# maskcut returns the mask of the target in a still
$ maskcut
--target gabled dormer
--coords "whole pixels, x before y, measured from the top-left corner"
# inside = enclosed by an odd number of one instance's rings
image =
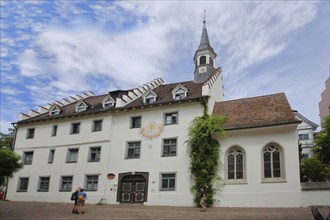
[[[53,104],[49,109],[49,115],[56,115],[60,114],[61,111],[59,107],[55,104]]]
[[[88,106],[84,101],[80,100],[75,106],[76,112],[81,112],[86,110]]]
[[[186,97],[187,97],[188,91],[189,90],[180,84],[174,88],[171,92],[172,92],[173,99],[176,100],[180,100]]]
[[[102,101],[102,105],[104,109],[107,109],[115,106],[115,102],[113,98],[109,95],[107,95]]]
[[[148,92],[144,94],[146,95],[143,95],[143,103],[146,104],[150,104],[156,101],[157,97],[157,94],[155,92],[151,91]]]

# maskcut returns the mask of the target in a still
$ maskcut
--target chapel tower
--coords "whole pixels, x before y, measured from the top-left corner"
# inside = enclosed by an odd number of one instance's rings
[[[196,51],[193,59],[195,64],[194,79],[195,82],[198,83],[203,82],[208,79],[208,78],[212,73],[215,69],[215,60],[217,55],[214,51],[214,50],[210,45],[208,34],[206,26],[205,14],[204,13],[203,26],[202,33],[200,43],[197,50]]]

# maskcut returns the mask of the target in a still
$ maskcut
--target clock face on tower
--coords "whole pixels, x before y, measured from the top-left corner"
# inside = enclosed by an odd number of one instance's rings
[[[198,72],[201,73],[205,73],[207,71],[207,67],[205,66],[201,67],[199,67]]]

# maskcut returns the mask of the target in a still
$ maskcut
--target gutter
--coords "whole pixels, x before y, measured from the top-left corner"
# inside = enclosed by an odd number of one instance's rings
[[[249,126],[245,127],[231,128],[224,128],[225,131],[237,130],[248,129],[259,128],[266,127],[270,127],[283,125],[294,124],[299,124],[302,122],[300,121],[294,121],[292,122],[286,122],[274,124],[262,125]]]

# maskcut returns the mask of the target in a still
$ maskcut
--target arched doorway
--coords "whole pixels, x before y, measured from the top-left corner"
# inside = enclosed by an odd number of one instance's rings
[[[117,201],[123,203],[142,203],[146,201],[147,201],[148,173],[142,172],[133,172],[129,173],[125,173],[119,174],[119,178],[118,182],[119,188],[117,196]]]

